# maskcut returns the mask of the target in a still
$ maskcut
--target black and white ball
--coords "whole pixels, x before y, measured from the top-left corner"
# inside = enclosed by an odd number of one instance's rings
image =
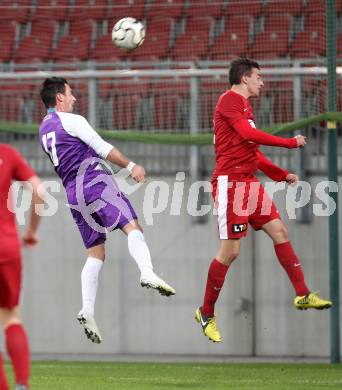
[[[145,36],[145,27],[142,22],[130,17],[126,17],[119,20],[114,26],[112,30],[112,40],[114,44],[123,49],[132,50],[138,47],[143,43]]]

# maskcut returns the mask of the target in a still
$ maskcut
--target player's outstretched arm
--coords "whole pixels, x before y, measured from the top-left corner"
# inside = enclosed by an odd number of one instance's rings
[[[299,177],[295,174],[291,173],[281,168],[274,164],[268,159],[266,157],[260,150],[257,151],[258,159],[258,168],[262,171],[270,178],[275,181],[285,181],[289,184],[294,184],[299,181]]]
[[[115,147],[112,147],[112,148],[106,158],[106,159],[112,163],[117,165],[123,168],[127,168],[130,172],[133,179],[138,182],[144,182],[146,179],[146,174],[145,170],[142,166],[138,165],[131,161]]]
[[[240,136],[246,140],[262,145],[275,146],[289,148],[294,148],[303,147],[306,143],[306,137],[299,135],[295,137],[289,138],[284,138],[268,134],[251,126],[247,119],[240,119],[234,123],[234,128]]]
[[[68,132],[70,134],[81,139],[84,143],[90,147],[101,157],[122,168],[127,168],[130,172],[133,179],[138,182],[142,182],[145,181],[146,173],[144,168],[132,162],[114,146],[107,142],[97,133],[83,116],[72,114],[62,116],[62,122],[64,127]]]
[[[257,151],[258,161],[258,168],[266,175],[270,178],[275,181],[285,181],[287,176],[289,172],[279,167],[273,163],[259,150]]]

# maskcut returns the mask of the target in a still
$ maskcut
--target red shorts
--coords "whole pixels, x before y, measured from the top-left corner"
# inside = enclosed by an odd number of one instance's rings
[[[19,300],[21,285],[22,266],[20,257],[14,260],[4,262],[0,262],[0,308],[6,308],[11,309],[19,304]]]
[[[280,219],[279,213],[275,205],[257,178],[253,175],[222,175],[212,180],[212,193],[215,203],[218,219],[219,239],[231,239],[243,237],[247,235],[248,224],[251,224],[254,230],[258,230],[265,224],[274,219]]]

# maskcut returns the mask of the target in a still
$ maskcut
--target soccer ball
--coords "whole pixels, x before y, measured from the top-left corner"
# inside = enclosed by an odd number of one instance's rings
[[[145,36],[145,28],[142,22],[130,17],[126,17],[119,20],[114,26],[112,32],[112,40],[114,44],[121,48],[129,50],[133,50],[142,44],[144,40]]]

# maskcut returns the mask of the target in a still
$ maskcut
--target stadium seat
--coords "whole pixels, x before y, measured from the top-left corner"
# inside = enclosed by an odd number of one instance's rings
[[[237,56],[241,56],[246,55],[249,41],[249,35],[252,17],[248,16],[241,16],[233,17],[231,16],[226,18],[226,25],[225,31],[218,36],[210,51],[211,55],[210,55],[213,60],[226,60]]]
[[[12,59],[12,55],[14,43],[14,41],[13,37],[6,37],[2,38],[0,48],[0,61],[3,62],[8,62]]]
[[[290,53],[291,57],[298,58],[302,57],[303,58],[312,58],[320,56],[324,56],[326,52],[326,34],[322,34],[317,31],[303,31],[298,34],[292,45],[290,49]]]
[[[29,36],[23,39],[20,43],[13,56],[14,60],[18,63],[39,62],[48,61],[51,57],[52,35],[42,35],[40,36]]]
[[[109,8],[106,14],[106,18],[111,19],[114,23],[121,18],[129,16],[137,19],[141,19],[144,17],[145,7],[145,0],[115,0],[115,1],[111,8]]]
[[[224,13],[230,16],[235,16],[246,15],[257,16],[261,14],[262,10],[262,2],[260,1],[242,0],[230,0]]]
[[[172,52],[172,58],[178,60],[195,60],[200,58],[204,58],[208,56],[209,44],[209,40],[212,29],[213,19],[204,17],[202,18],[188,18],[185,32],[176,39]],[[202,28],[198,28],[199,25]]]
[[[342,33],[340,33],[337,38],[337,56],[341,58],[342,54]]]
[[[314,76],[305,78],[302,83],[302,105],[301,109],[304,115],[309,116],[314,114],[318,112],[327,112],[326,101],[326,91],[327,87],[325,78],[319,77]]]
[[[9,21],[7,22],[13,21],[22,22],[27,21],[28,17],[30,13],[30,7],[32,2],[29,0],[22,0],[18,1],[14,0],[2,0],[1,5],[0,20],[3,21]]]
[[[112,93],[113,101],[113,123],[115,129],[126,130],[139,129],[143,126],[149,123],[148,120],[151,119],[151,107],[149,107],[149,98],[151,91],[151,87],[149,83],[122,82],[121,78],[119,83],[113,83]]]
[[[190,89],[188,80],[181,82],[180,81],[174,82],[165,80],[154,83],[151,86],[153,100],[154,118],[154,126],[156,129],[161,131],[166,130],[169,132],[173,131],[178,132],[182,130],[188,131],[189,127],[189,115]]]
[[[56,26],[56,22],[53,20],[49,21],[47,25],[46,21],[38,20],[33,20],[31,24],[31,36],[37,37],[41,38],[42,36],[47,37],[47,36],[52,38],[55,32]]]
[[[145,39],[142,45],[128,54],[131,59],[138,60],[148,60],[165,59],[168,55],[170,39],[171,32],[173,24],[173,19],[169,18],[156,18],[147,20],[147,34],[148,39]]]
[[[1,37],[0,54],[0,60],[3,62],[7,62],[11,59],[13,50],[15,37],[16,24],[15,22],[12,22],[8,23],[0,23],[0,34],[2,38]]]
[[[99,38],[96,42],[95,48],[91,52],[90,57],[98,61],[108,62],[109,61],[116,61],[123,60],[127,58],[128,52],[119,48],[113,44],[110,33],[109,33]]]
[[[81,19],[79,20],[74,20],[70,22],[69,29],[69,35],[73,36],[78,36],[89,35],[90,39],[92,37],[93,29],[93,21],[90,19]]]
[[[2,115],[2,120],[10,122],[27,122],[27,117],[25,117],[25,111],[29,110],[32,111],[35,105],[34,101],[32,100],[34,96],[37,96],[37,90],[35,86],[21,82],[18,84],[1,84],[1,92],[2,90],[0,105],[1,103]],[[25,103],[29,101],[33,102],[32,103],[32,107]]]
[[[208,0],[205,2],[200,2],[197,4],[199,2],[194,1],[191,2],[191,4],[187,10],[187,16],[190,17],[194,17],[209,16],[215,18],[219,18],[222,14],[222,13],[224,6],[224,2],[220,2],[216,0]]]
[[[47,21],[56,20],[67,20],[69,0],[37,0],[37,2],[32,15],[32,20],[43,20]]]
[[[73,20],[80,20],[85,18],[92,19],[103,19],[105,16],[109,6],[108,0],[77,0],[69,8],[68,19]]]
[[[326,8],[326,2],[321,0],[308,0],[306,3],[305,12],[308,13],[320,13],[323,15],[325,14]]]
[[[336,0],[336,11],[338,15],[341,15],[342,13],[342,0]]]
[[[293,19],[292,15],[285,13],[286,14],[278,15],[280,14],[276,15],[271,14],[266,17],[264,31],[267,32],[280,31],[289,34],[290,29],[293,21]]]
[[[90,38],[88,34],[83,35],[74,36],[70,35],[61,38],[58,44],[53,53],[53,59],[59,62],[63,61],[78,61],[87,60],[89,56],[89,52]]]
[[[287,55],[288,51],[288,32],[280,31],[264,31],[257,35],[255,40],[253,44],[252,43],[249,51],[252,58],[263,59],[271,59],[279,57],[283,57]]]
[[[226,31],[219,35],[215,42],[210,51],[210,56],[212,60],[228,60],[237,57],[246,55],[248,47],[248,33],[240,31]]]
[[[201,129],[213,129],[213,123],[214,113],[217,102],[220,95],[230,88],[227,78],[215,81],[202,81],[200,89],[200,116],[199,120]]]
[[[324,14],[312,13],[314,14],[308,14],[305,18],[304,31],[299,32],[294,40],[294,41],[290,50],[291,57],[305,57],[310,58],[325,55],[326,51],[326,19]]]
[[[275,1],[271,1],[266,3],[263,9],[263,13],[267,16],[274,14],[290,14],[293,16],[299,16],[303,11],[303,1],[301,0],[288,0],[286,1],[282,0],[279,0]]]
[[[184,16],[184,12],[185,0],[155,0],[149,4],[146,10],[146,14],[148,18],[155,17],[169,17],[176,18]]]

